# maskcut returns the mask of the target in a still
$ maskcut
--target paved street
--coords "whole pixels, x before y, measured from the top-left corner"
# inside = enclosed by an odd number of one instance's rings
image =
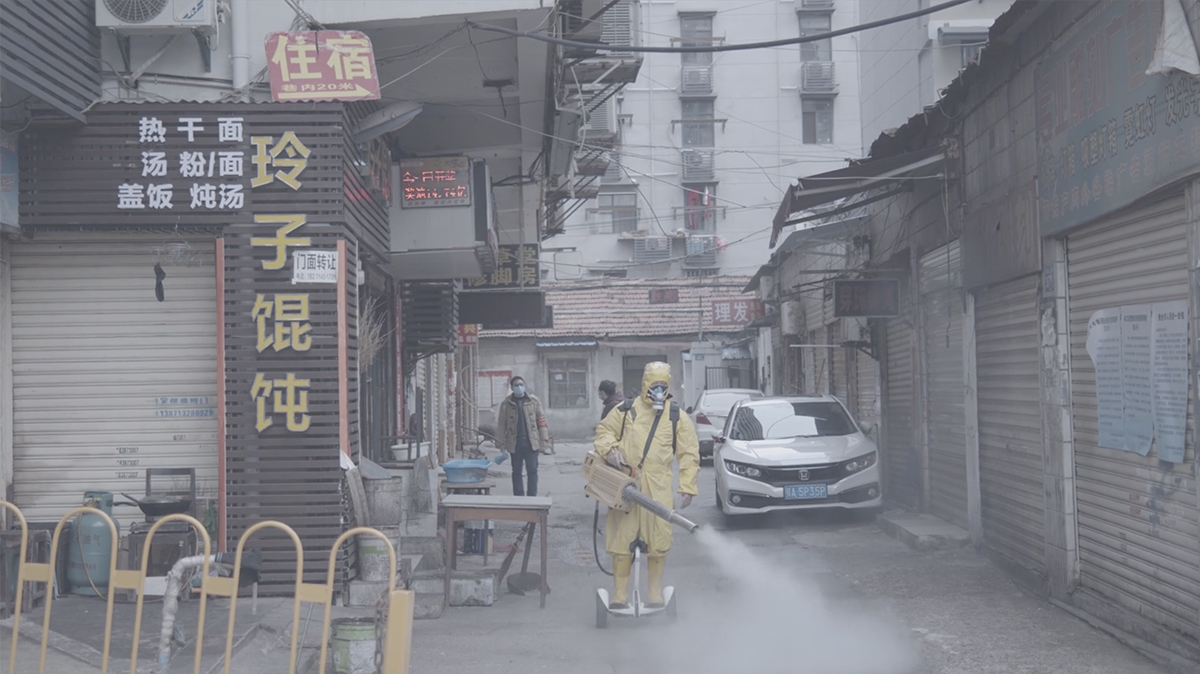
[[[577,674],[646,671],[674,674],[818,672],[822,674],[965,673],[1152,674],[1166,671],[1069,615],[1025,593],[985,559],[968,550],[920,554],[881,533],[874,524],[843,515],[779,516],[722,532],[745,547],[726,552],[725,568],[694,538],[678,531],[666,578],[679,592],[680,620],[673,626],[659,620],[617,621],[604,631],[594,628],[594,587],[609,585],[592,560],[590,530],[594,503],[583,498],[578,470],[586,445],[559,443],[557,456],[544,457],[541,491],[552,494],[550,582],[553,590],[545,610],[539,610],[536,595],[521,597],[503,592],[492,608],[450,608],[441,619],[416,623],[413,671],[422,674],[566,672]],[[715,506],[711,467],[702,468],[700,497],[685,513],[705,526],[727,528]],[[498,525],[496,545],[506,545],[515,537],[516,529]],[[729,568],[747,569],[735,576]]]

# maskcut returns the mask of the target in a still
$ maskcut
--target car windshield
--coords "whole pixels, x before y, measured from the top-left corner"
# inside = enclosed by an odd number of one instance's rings
[[[699,407],[705,409],[719,410],[721,414],[725,414],[738,402],[742,400],[761,397],[761,395],[747,392],[706,392]]]
[[[731,425],[729,437],[734,440],[751,441],[785,439],[804,437],[843,436],[857,432],[856,427],[838,403],[821,401],[813,402],[781,402],[743,407],[739,410]]]

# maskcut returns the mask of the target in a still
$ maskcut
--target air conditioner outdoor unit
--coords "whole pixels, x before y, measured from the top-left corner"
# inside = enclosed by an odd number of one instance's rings
[[[114,29],[124,34],[160,34],[196,30],[207,33],[216,32],[219,0],[96,0],[96,22],[98,27]]]

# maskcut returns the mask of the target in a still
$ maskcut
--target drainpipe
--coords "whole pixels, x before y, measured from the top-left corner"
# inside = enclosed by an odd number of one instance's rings
[[[250,71],[251,36],[250,23],[250,0],[230,0],[231,18],[231,47],[232,79],[233,90],[239,93],[244,100],[249,96]]]

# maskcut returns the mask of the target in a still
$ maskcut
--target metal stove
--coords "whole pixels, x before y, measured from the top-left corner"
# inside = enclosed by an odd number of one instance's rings
[[[150,545],[150,553],[146,571],[147,577],[165,577],[180,558],[198,554],[199,540],[197,532],[187,522],[173,521],[164,524],[156,531]],[[151,469],[146,472],[146,495],[169,495],[186,496],[191,499],[193,509],[186,514],[194,516],[195,502],[195,469]],[[128,569],[140,569],[149,531],[162,517],[146,516],[142,522],[135,522],[130,525],[128,537]],[[152,479],[163,475],[184,476],[189,478],[189,491],[171,492],[153,491]]]

